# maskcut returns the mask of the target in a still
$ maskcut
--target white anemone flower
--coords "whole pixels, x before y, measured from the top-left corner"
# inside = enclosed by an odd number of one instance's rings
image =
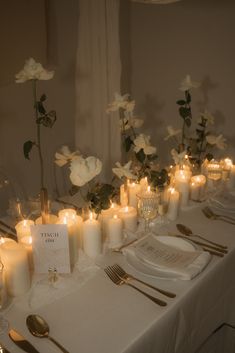
[[[61,147],[60,151],[55,153],[55,163],[60,167],[61,167],[67,164],[67,163],[75,158],[80,155],[80,153],[79,151],[71,152],[69,148],[69,147],[64,145],[64,146]]]
[[[41,64],[36,62],[33,58],[29,58],[25,63],[24,67],[20,72],[15,75],[15,79],[16,83],[21,83],[25,82],[29,80],[48,80],[52,79],[54,75],[54,71],[49,71],[43,68]]]
[[[227,147],[226,140],[221,133],[220,135],[216,136],[212,135],[208,135],[206,136],[206,140],[209,144],[214,145],[218,148],[222,150],[223,150]]]
[[[131,168],[132,161],[130,161],[123,166],[118,162],[114,165],[116,165],[116,168],[112,168],[113,173],[119,177],[121,179],[123,177],[125,177],[129,179],[136,179],[136,177],[132,172],[130,168]]]
[[[114,96],[115,97],[114,101],[109,104],[108,103],[107,113],[117,111],[120,109],[118,108],[122,108],[126,109],[126,107],[129,102],[128,103],[129,94],[120,95],[119,93],[115,93]]]
[[[214,123],[214,118],[211,113],[207,110],[205,110],[204,113],[202,113],[200,114],[202,118],[206,120],[208,124],[209,124],[213,125]],[[201,118],[200,119],[199,117],[198,122],[201,122]]]
[[[140,134],[135,138],[134,142],[135,148],[134,146],[134,150],[137,154],[142,148],[145,154],[146,155],[150,155],[156,153],[156,147],[151,146],[150,143],[150,136],[144,134]]]
[[[164,139],[166,141],[170,138],[178,135],[181,134],[182,130],[180,129],[175,129],[171,126],[167,126],[167,130],[168,134]]]
[[[86,158],[80,157],[78,156],[71,161],[70,168],[71,173],[70,174],[70,179],[72,183],[73,184],[80,187],[84,185],[91,180],[96,176],[99,175],[102,169],[102,162],[98,159],[95,157],[91,156]]]
[[[187,154],[186,150],[180,153],[179,153],[174,149],[172,149],[171,152],[172,157],[176,165],[179,164],[181,164],[185,159],[185,155]]]
[[[190,75],[185,75],[187,76],[183,79],[179,88],[182,91],[187,91],[191,89],[192,88],[198,88],[201,84],[201,83],[196,81],[192,81]]]

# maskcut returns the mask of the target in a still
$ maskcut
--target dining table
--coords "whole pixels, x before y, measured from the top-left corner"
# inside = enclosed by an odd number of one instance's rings
[[[156,277],[142,273],[128,263],[125,255],[121,252],[107,251],[92,263],[88,271],[78,267],[77,274],[73,279],[76,284],[71,290],[65,291],[62,296],[58,295],[60,287],[50,293],[51,297],[50,301],[41,300],[38,294],[38,302],[27,306],[23,298],[13,298],[10,304],[1,314],[9,321],[9,328],[14,328],[30,341],[40,353],[53,353],[60,352],[59,348],[46,338],[39,338],[32,336],[26,325],[26,317],[31,314],[37,314],[45,318],[50,327],[50,335],[57,340],[71,353],[186,353],[203,352],[203,346],[216,330],[225,325],[232,327],[235,323],[235,281],[234,277],[235,263],[235,226],[220,220],[206,218],[202,211],[204,203],[192,203],[192,205],[181,211],[176,221],[171,221],[164,226],[172,234],[179,234],[175,224],[180,223],[191,228],[195,234],[200,234],[209,240],[228,246],[228,253],[222,257],[211,255],[211,259],[202,272],[190,280]],[[127,272],[152,285],[177,294],[175,298],[169,298],[146,287],[134,281],[131,282],[167,303],[164,307],[156,304],[129,286],[118,286],[113,283],[104,271],[105,267],[115,263],[121,265]],[[0,336],[0,341],[11,353],[19,353],[23,351],[10,340],[7,331]],[[156,233],[161,236],[161,227],[156,227]]]

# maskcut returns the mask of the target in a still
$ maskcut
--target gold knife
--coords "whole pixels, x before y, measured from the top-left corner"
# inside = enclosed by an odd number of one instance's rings
[[[32,344],[23,337],[20,333],[13,329],[10,329],[9,333],[9,336],[14,343],[23,350],[28,353],[40,353]]]

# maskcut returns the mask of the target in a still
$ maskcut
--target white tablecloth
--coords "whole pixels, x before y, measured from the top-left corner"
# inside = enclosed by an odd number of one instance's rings
[[[70,353],[186,353],[195,352],[198,348],[215,329],[224,322],[235,323],[235,309],[234,305],[235,289],[234,273],[235,265],[235,226],[218,221],[209,220],[204,217],[199,207],[181,213],[177,223],[182,223],[192,228],[194,232],[203,235],[209,239],[228,245],[230,251],[224,258],[214,257],[204,271],[194,279],[190,281],[155,279],[138,273],[126,263],[123,255],[113,253],[106,262],[118,262],[127,270],[152,284],[177,293],[177,298],[170,299],[158,293],[158,297],[168,302],[167,307],[161,307],[155,304],[128,286],[117,287],[110,281],[101,269],[78,290],[50,304],[38,309],[37,313],[44,317],[50,325],[51,336],[55,338],[66,347]],[[18,330],[28,338],[40,352],[47,353],[58,352],[58,348],[46,339],[35,338],[28,331],[25,324],[25,318],[33,311],[17,307],[13,304],[6,313],[10,326]],[[0,337],[0,341],[5,344],[12,353],[22,352],[10,340],[5,334]],[[169,224],[169,230],[176,232],[175,222]]]

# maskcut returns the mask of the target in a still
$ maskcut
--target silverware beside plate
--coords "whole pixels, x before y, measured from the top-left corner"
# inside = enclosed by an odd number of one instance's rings
[[[26,352],[29,353],[40,353],[27,339],[23,337],[20,333],[13,329],[10,329],[9,332],[9,336],[14,343],[20,348]]]

